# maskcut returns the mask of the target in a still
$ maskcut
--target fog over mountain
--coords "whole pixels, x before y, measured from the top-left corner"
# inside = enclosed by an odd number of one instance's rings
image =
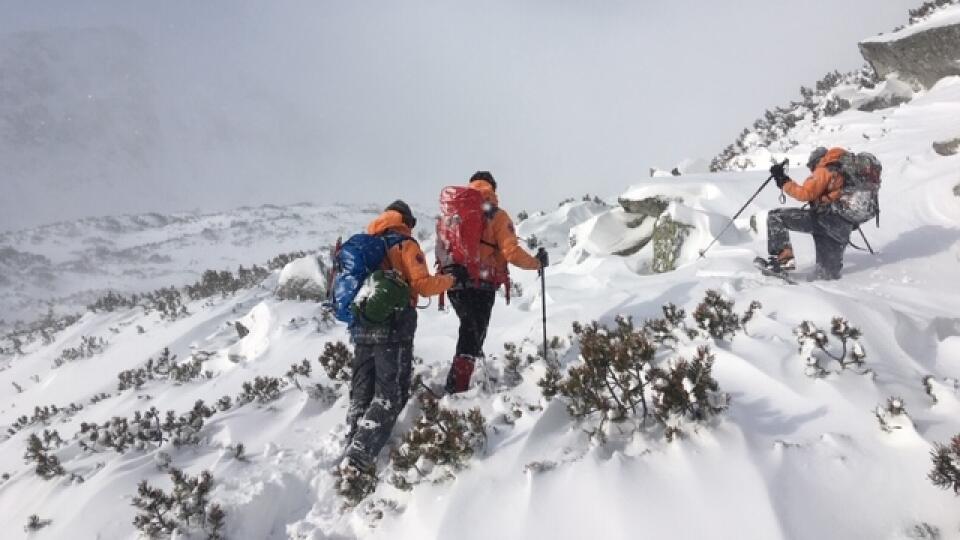
[[[155,3],[102,0],[94,2],[1,0],[0,27],[0,230],[19,229],[47,222],[100,214],[197,209],[208,211],[263,202],[385,201],[401,196],[429,204],[442,184],[458,182],[480,167],[497,173],[508,208],[546,208],[585,189],[609,195],[626,183],[643,178],[649,166],[669,166],[687,157],[709,157],[718,151],[762,109],[796,97],[798,81],[812,82],[831,69],[852,69],[862,62],[850,36],[865,36],[900,24],[911,1],[811,1],[785,19],[788,2],[751,0],[737,5],[689,1],[649,5],[621,0],[592,4],[564,1],[470,3],[415,0],[401,3],[208,1]]]

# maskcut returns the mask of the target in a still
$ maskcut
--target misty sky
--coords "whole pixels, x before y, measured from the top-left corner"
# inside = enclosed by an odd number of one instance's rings
[[[850,70],[862,64],[856,41],[903,23],[918,0],[744,0],[736,3],[695,0],[656,2],[541,0],[461,1],[261,1],[215,0],[147,1],[0,0],[0,37],[37,31],[61,37],[52,47],[66,47],[77,29],[121,29],[137,46],[79,46],[69,54],[52,53],[62,88],[43,89],[60,102],[77,86],[111,118],[70,136],[25,138],[14,131],[29,128],[36,92],[19,102],[0,91],[0,122],[6,116],[8,159],[19,160],[13,172],[0,170],[0,229],[16,229],[50,221],[110,213],[228,208],[245,204],[337,201],[388,202],[398,196],[429,205],[443,185],[463,182],[475,169],[491,169],[499,181],[503,206],[509,210],[550,208],[565,197],[593,193],[608,197],[645,178],[650,166],[670,167],[686,157],[713,157],[766,108],[797,99],[800,84],[810,85],[830,69]],[[116,57],[123,69],[100,65],[100,59]],[[70,115],[52,102],[46,114]],[[123,95],[123,106],[112,107],[113,95]],[[82,79],[88,68],[97,74],[94,81]],[[0,90],[10,72],[0,71]]]

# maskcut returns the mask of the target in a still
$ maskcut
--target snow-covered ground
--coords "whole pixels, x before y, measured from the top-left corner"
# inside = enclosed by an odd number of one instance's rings
[[[520,223],[520,236],[534,235],[549,248],[555,264],[547,271],[548,333],[565,338],[560,360],[565,368],[577,363],[576,347],[567,340],[573,321],[611,322],[616,315],[653,318],[668,301],[691,311],[709,289],[719,290],[744,310],[753,299],[764,305],[743,336],[715,345],[714,375],[732,401],[717,421],[672,442],[640,434],[600,444],[589,440],[558,399],[544,401],[536,384],[546,369],[541,361],[522,369],[523,382],[511,389],[489,383],[503,368],[503,343],[512,342],[533,354],[541,336],[539,281],[535,273],[513,272],[524,294],[496,305],[486,347],[488,358],[465,395],[444,398],[443,404],[460,410],[478,406],[490,422],[487,444],[453,480],[401,492],[383,481],[373,495],[383,519],[364,506],[343,512],[330,471],[340,453],[348,389],[329,380],[314,360],[327,343],[346,339],[345,328],[316,321],[319,305],[276,299],[277,272],[257,288],[188,303],[189,316],[170,322],[138,309],[86,315],[46,345],[34,344],[23,355],[0,357],[0,424],[10,425],[37,406],[83,404],[83,409],[16,431],[0,442],[0,506],[5,538],[17,538],[31,513],[53,521],[36,538],[134,538],[132,498],[141,479],[168,489],[162,454],[193,475],[208,468],[216,481],[212,497],[226,509],[227,536],[234,539],[325,538],[554,539],[598,538],[853,539],[960,538],[960,499],[929,482],[931,446],[960,432],[960,200],[960,156],[939,156],[931,143],[960,136],[960,78],[946,79],[901,106],[868,113],[854,110],[791,130],[793,175],[803,177],[807,152],[819,144],[875,153],[884,163],[881,228],[863,227],[878,255],[848,250],[843,280],[831,282],[803,282],[813,265],[812,241],[795,236],[801,281],[795,286],[756,274],[750,260],[765,251],[764,212],[779,206],[776,189],[768,187],[704,259],[697,254],[766,177],[763,171],[651,179],[624,191],[631,200],[656,195],[671,200],[667,213],[692,227],[674,272],[648,273],[649,246],[627,257],[612,255],[628,227],[619,208],[577,201]],[[314,364],[313,374],[300,382],[336,388],[335,399],[313,398],[289,384],[272,403],[237,405],[208,419],[196,445],[89,453],[77,444],[81,422],[101,422],[151,407],[185,413],[199,398],[211,404],[257,376],[281,376],[306,357]],[[360,228],[333,207],[301,211],[313,219],[283,224],[290,233],[277,236],[269,219],[243,234],[244,241],[189,242],[191,250],[171,252],[171,269],[200,253],[209,267],[259,261],[282,251],[316,248],[326,235]],[[819,379],[808,376],[793,331],[805,319],[827,328],[832,316],[843,316],[863,331],[864,370],[842,370]],[[457,317],[430,306],[420,312],[415,368],[428,384],[442,381],[454,350]],[[117,390],[117,374],[157,357],[165,347],[182,359],[199,358],[211,377],[183,383],[150,380],[140,389]],[[67,444],[55,450],[68,474],[44,481],[22,460],[28,435],[55,428]],[[909,416],[893,433],[881,430],[874,411],[891,396],[902,398]],[[87,335],[106,339],[104,351],[54,367],[54,360]],[[31,251],[71,241],[71,233],[49,228]],[[410,426],[417,413],[412,405],[401,416],[392,443]],[[760,150],[747,157],[757,164],[784,156]],[[234,460],[231,445],[244,443],[248,460]],[[241,339],[234,321],[249,330]],[[206,225],[187,237],[202,237]]]
[[[0,233],[0,304],[3,308],[0,318],[10,325],[18,320],[30,321],[43,314],[52,305],[59,314],[80,311],[107,290],[130,293],[174,285],[181,286],[194,281],[207,269],[235,271],[239,265],[262,264],[280,253],[299,250],[314,251],[329,245],[339,235],[351,233],[379,212],[379,205],[314,205],[305,203],[287,206],[268,205],[217,213],[144,214],[94,218],[63,222],[25,230]]]

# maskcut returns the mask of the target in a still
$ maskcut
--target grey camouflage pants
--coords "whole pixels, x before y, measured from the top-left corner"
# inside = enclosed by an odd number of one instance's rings
[[[798,208],[785,208],[770,211],[767,218],[768,250],[769,254],[773,256],[777,255],[785,248],[793,248],[790,241],[789,230],[813,235],[815,245],[816,257],[816,265],[815,278],[820,279],[839,279],[843,263],[843,256],[847,242],[837,240],[836,236],[845,236],[849,239],[849,231],[837,230],[843,227],[835,227],[829,228],[829,224],[824,224],[816,214],[809,210]]]
[[[400,342],[373,343],[355,344],[355,350],[350,395],[350,404],[347,415],[347,421],[350,428],[349,444],[346,454],[349,458],[364,464],[372,464],[388,440],[397,418],[408,400],[410,391],[413,354],[413,340]]]

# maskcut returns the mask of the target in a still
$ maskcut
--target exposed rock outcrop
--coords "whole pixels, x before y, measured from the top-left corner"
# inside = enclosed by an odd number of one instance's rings
[[[945,23],[939,24],[934,18],[891,34],[878,36],[864,41],[859,46],[862,55],[871,65],[879,76],[883,77],[896,72],[900,78],[929,88],[942,78],[950,76],[960,76],[960,19],[949,13],[938,18]]]

